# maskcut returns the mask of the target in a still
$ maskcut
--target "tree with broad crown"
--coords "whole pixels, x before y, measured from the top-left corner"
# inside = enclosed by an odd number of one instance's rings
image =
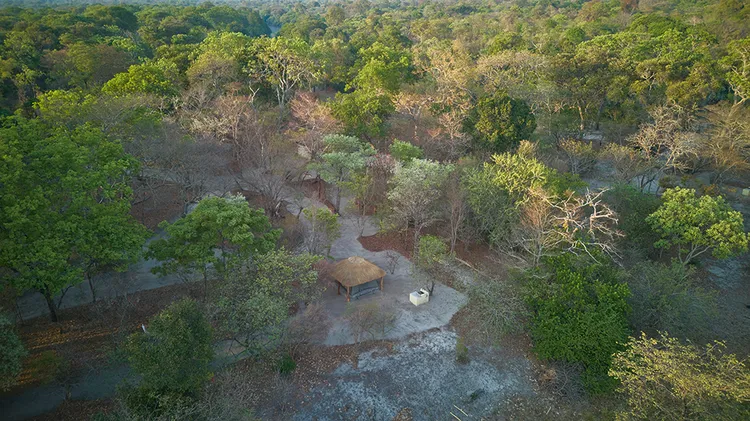
[[[628,411],[619,414],[617,419],[668,420],[733,420],[748,419],[750,415],[747,404],[750,400],[750,373],[744,361],[738,360],[735,355],[726,353],[724,343],[717,341],[702,348],[690,343],[684,344],[664,332],[657,338],[649,338],[643,332],[639,338],[631,338],[625,350],[615,354],[609,374],[620,381],[619,391],[627,397]]]
[[[101,87],[103,93],[114,96],[124,96],[132,94],[150,94],[162,97],[171,97],[176,96],[178,92],[177,81],[178,69],[174,64],[165,60],[160,60],[156,61],[149,61],[141,64],[130,66],[127,72],[120,73],[116,75]]]
[[[211,377],[210,364],[213,357],[212,328],[196,301],[185,299],[172,304],[152,319],[142,332],[135,333],[129,337],[125,347],[128,360],[136,373],[141,376],[141,383],[136,387],[142,391],[187,396],[195,396]]]
[[[318,273],[314,265],[321,260],[320,256],[306,253],[300,254],[293,254],[283,248],[254,257],[251,264],[235,265],[219,292],[219,298],[215,306],[216,318],[221,329],[252,353],[259,353],[270,349],[277,345],[286,326],[285,322],[289,317],[289,310],[293,304],[301,302],[310,302],[318,296],[321,291],[318,285]]]
[[[391,155],[398,160],[402,162],[406,163],[414,159],[422,159],[424,154],[423,149],[408,142],[406,141],[401,141],[397,139],[394,139],[389,149]]]
[[[535,352],[543,358],[583,364],[585,369],[583,377],[584,384],[591,392],[603,392],[611,389],[615,382],[607,374],[613,354],[621,349],[629,333],[627,315],[630,308],[626,300],[629,295],[628,286],[619,281],[619,273],[613,264],[594,261],[587,256],[576,257],[570,253],[546,260],[544,276],[531,276],[527,286],[526,299],[532,311],[531,330]]]
[[[321,157],[321,162],[311,164],[310,167],[318,172],[321,178],[329,183],[334,184],[336,191],[334,199],[334,208],[338,213],[340,210],[340,201],[341,191],[345,184],[350,181],[354,174],[364,171],[367,162],[367,158],[375,154],[375,151],[371,144],[363,142],[357,138],[352,136],[338,135],[326,135],[323,140],[324,146],[324,152]]]
[[[247,71],[252,79],[270,84],[276,92],[279,108],[283,110],[294,89],[306,82],[312,82],[321,77],[313,60],[310,46],[304,40],[294,37],[276,37],[272,38],[262,37],[255,40],[250,48],[252,57],[247,66]]]
[[[39,121],[14,118],[0,132],[0,268],[0,272],[17,291],[36,290],[45,296],[53,322],[57,320],[57,306],[53,298],[68,287],[80,283],[84,274],[91,275],[100,270],[123,266],[137,257],[148,232],[129,215],[131,192],[129,185],[130,175],[137,169],[137,163],[124,153],[121,143],[108,138],[99,130],[86,125],[69,130],[61,127],[53,128]]]
[[[662,238],[653,245],[658,248],[669,249],[676,246],[679,260],[684,266],[705,252],[711,251],[715,258],[723,259],[747,251],[749,236],[744,230],[742,213],[734,210],[720,197],[705,196],[698,197],[693,189],[677,188],[665,190],[662,199],[663,203],[657,210],[645,219]]]
[[[476,146],[481,149],[493,152],[505,152],[518,145],[521,140],[529,139],[536,128],[536,122],[530,108],[524,101],[512,98],[502,92],[496,92],[492,96],[481,98],[476,105],[470,112],[464,123],[464,131],[473,137]]]
[[[158,226],[167,232],[167,237],[151,243],[147,254],[149,258],[159,260],[161,264],[151,270],[155,273],[163,275],[174,273],[180,273],[186,276],[196,272],[200,272],[207,283],[209,269],[212,267],[224,276],[231,261],[241,261],[253,256],[266,253],[274,249],[281,233],[279,229],[272,229],[269,219],[262,210],[250,208],[244,197],[238,195],[227,198],[211,197],[201,200],[191,213],[171,224],[165,221]],[[219,254],[214,253],[216,249],[220,250]]]
[[[450,164],[442,164],[434,161],[421,159],[413,159],[409,164],[397,167],[395,173],[390,182],[391,187],[387,195],[392,205],[393,218],[405,227],[411,224],[414,229],[414,245],[418,247],[419,235],[423,229],[439,220],[441,216],[439,201],[443,194],[442,189],[454,167]]]

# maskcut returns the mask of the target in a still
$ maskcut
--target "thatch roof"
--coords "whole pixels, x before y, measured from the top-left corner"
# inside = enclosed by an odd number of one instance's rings
[[[336,263],[331,272],[331,276],[346,287],[351,287],[363,284],[384,277],[386,272],[374,264],[359,256],[352,256]]]

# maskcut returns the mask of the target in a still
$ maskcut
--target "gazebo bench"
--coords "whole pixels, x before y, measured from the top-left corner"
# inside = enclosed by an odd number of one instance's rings
[[[369,286],[371,287],[362,288],[351,294],[351,298],[357,299],[361,297],[375,292],[380,290],[380,286]]]

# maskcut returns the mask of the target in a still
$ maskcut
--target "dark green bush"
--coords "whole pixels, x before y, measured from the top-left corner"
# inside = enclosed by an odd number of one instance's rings
[[[548,259],[539,273],[532,275],[528,283],[527,300],[532,311],[531,332],[535,352],[542,358],[582,364],[584,368],[583,381],[589,391],[595,393],[611,391],[617,383],[607,375],[613,353],[622,349],[622,344],[626,342],[630,331],[627,318],[629,306],[626,300],[629,295],[628,286],[620,281],[621,275],[612,263],[604,263],[604,256],[597,256],[600,261],[571,255],[564,255]]]
[[[284,354],[278,361],[276,367],[279,373],[283,375],[289,374],[293,372],[296,368],[296,363],[292,357],[292,356],[288,354]]]

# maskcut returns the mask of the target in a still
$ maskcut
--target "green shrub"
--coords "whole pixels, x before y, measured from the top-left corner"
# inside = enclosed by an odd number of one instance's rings
[[[494,280],[486,280],[488,281],[473,285],[467,290],[475,326],[481,329],[484,336],[494,341],[499,340],[503,335],[520,330],[523,326],[523,319],[526,315],[527,311],[522,298],[515,287],[504,281]]]
[[[20,339],[16,333],[13,324],[9,318],[0,313],[0,390],[7,390],[16,383],[16,379],[22,370],[22,362],[27,353]]]
[[[296,368],[296,363],[292,357],[292,356],[288,354],[284,354],[277,362],[276,367],[279,373],[283,375],[289,374],[293,372]]]
[[[582,364],[584,368],[583,381],[588,391],[597,393],[610,391],[617,383],[607,375],[613,354],[622,349],[622,344],[627,341],[629,330],[627,317],[629,306],[626,300],[629,295],[628,285],[620,282],[620,272],[610,263],[599,263],[587,258],[564,255],[546,260],[542,272],[531,276],[528,285],[527,300],[532,310],[531,331],[535,352],[542,358]],[[605,257],[599,256],[601,262]]]
[[[421,159],[423,156],[423,150],[420,148],[408,142],[397,140],[399,139],[394,139],[390,147],[390,153],[393,157],[399,161],[404,162],[408,162],[414,159]]]
[[[651,214],[657,210],[660,204],[660,199],[655,195],[645,193],[630,185],[620,184],[605,192],[604,198],[617,214],[618,218],[618,228],[625,234],[621,241],[624,246],[643,252],[647,255],[653,255],[655,250],[653,245],[660,237],[645,220]]]
[[[148,324],[146,332],[139,332],[130,336],[126,345],[128,360],[135,372],[141,376],[138,397],[148,396],[195,395],[211,376],[209,364],[213,357],[212,338],[211,327],[197,303],[193,300],[185,299],[172,304],[155,317]]]
[[[458,337],[456,343],[456,361],[462,364],[466,364],[469,362],[468,347],[464,343],[463,337]]]

